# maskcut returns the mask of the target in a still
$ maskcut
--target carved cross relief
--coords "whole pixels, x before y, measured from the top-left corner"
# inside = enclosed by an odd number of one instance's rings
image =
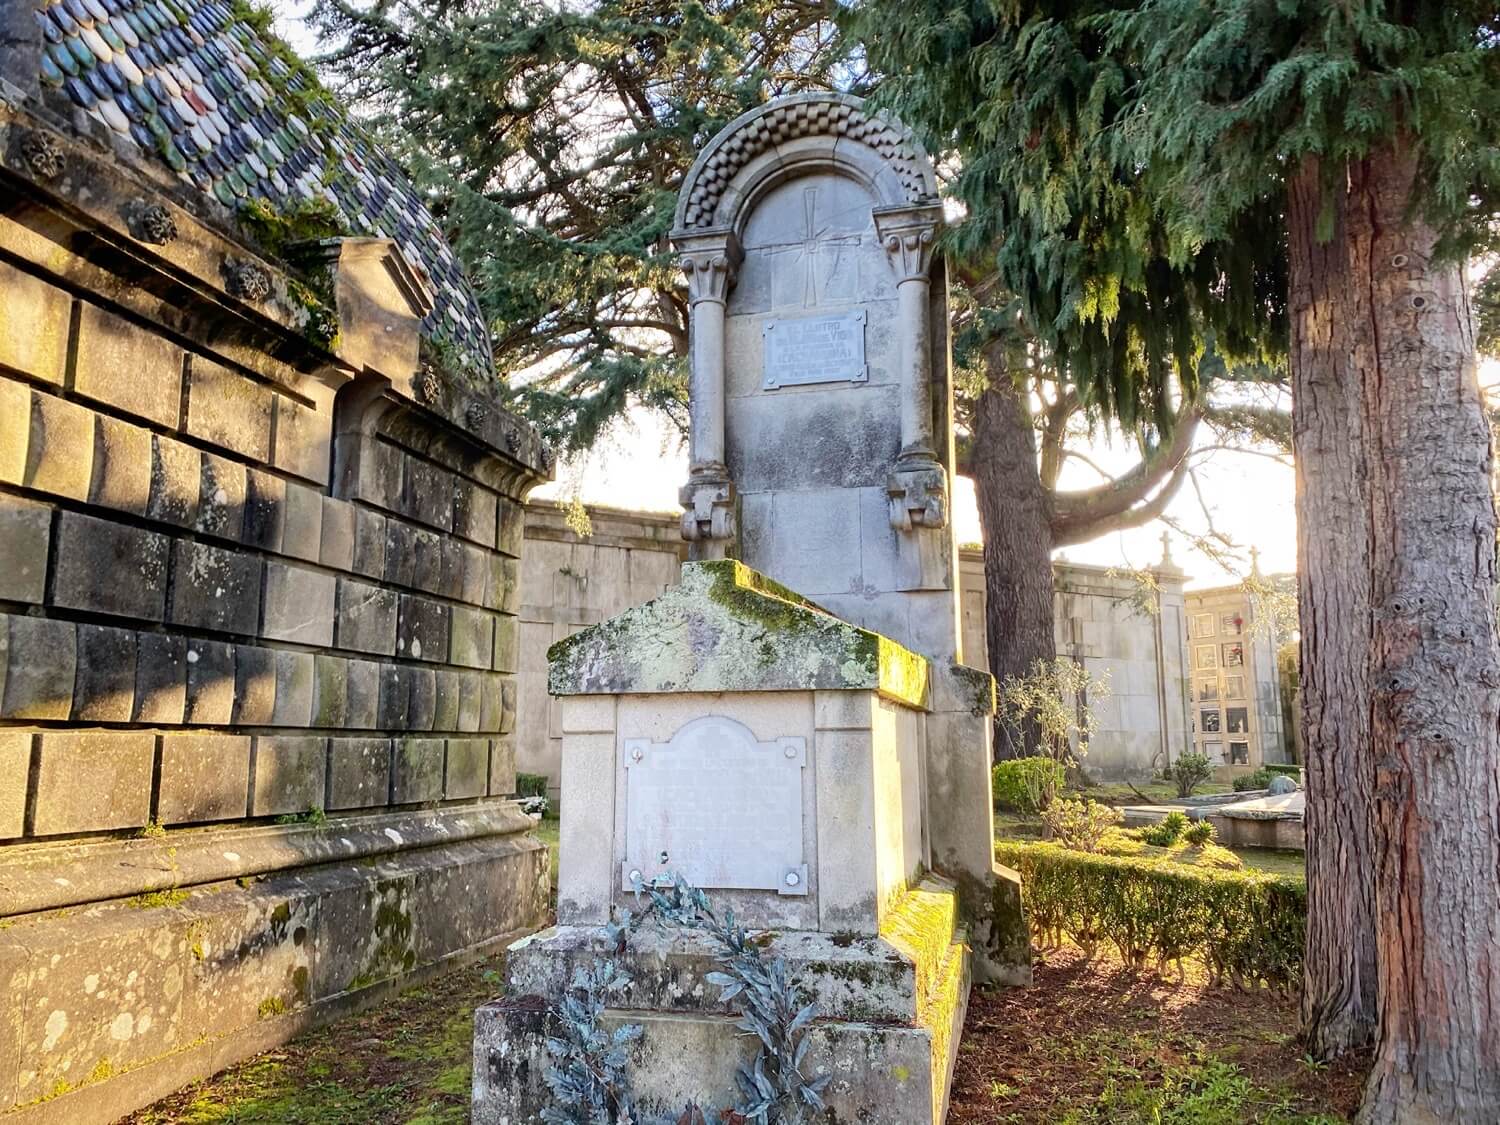
[[[830,234],[836,224],[829,221],[819,222],[819,186],[809,186],[803,189],[803,237],[798,243],[768,248],[764,252],[778,260],[772,276],[772,310],[793,307],[813,309],[821,306],[825,300],[847,300],[856,297],[859,291],[859,256],[845,252],[850,248],[859,246],[864,240],[861,234]],[[788,258],[784,266],[779,261]]]

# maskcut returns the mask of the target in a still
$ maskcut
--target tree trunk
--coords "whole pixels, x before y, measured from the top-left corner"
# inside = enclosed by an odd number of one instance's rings
[[[1371,736],[1375,770],[1373,821],[1379,1012],[1379,1045],[1358,1120],[1364,1124],[1500,1121],[1500,697],[1500,660],[1495,633],[1496,522],[1491,489],[1491,443],[1477,383],[1470,307],[1461,268],[1434,259],[1435,233],[1409,211],[1416,178],[1415,143],[1400,139],[1350,168],[1350,250],[1356,287],[1370,294],[1367,318],[1354,326],[1356,352],[1363,364],[1362,397],[1370,497],[1372,659]]]
[[[1335,189],[1334,237],[1320,241],[1317,228],[1322,202],[1321,168],[1310,157],[1289,181],[1287,213],[1290,267],[1291,361],[1297,504],[1300,647],[1299,693],[1306,786],[1308,918],[1301,1001],[1302,1032],[1310,1054],[1324,1060],[1373,1043],[1377,1017],[1370,806],[1373,777],[1368,731],[1369,576],[1366,490],[1360,440],[1358,372],[1352,366],[1346,328],[1360,313],[1365,297],[1351,285],[1342,194]]]
[[[998,352],[988,357],[990,385],[978,398],[974,405],[972,464],[984,544],[987,643],[990,669],[998,682],[1028,674],[1036,662],[1054,659],[1051,505],[1039,475],[1034,429],[1024,392],[1016,388]],[[998,759],[1042,753],[1040,733],[1034,724],[1000,724],[995,745]]]

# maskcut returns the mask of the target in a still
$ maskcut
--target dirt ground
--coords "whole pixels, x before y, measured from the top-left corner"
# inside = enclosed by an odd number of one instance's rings
[[[1146,972],[1132,972],[1108,955],[1089,960],[1076,948],[1048,952],[1038,965],[1033,989],[973,992],[954,1088],[950,1125],[1094,1125],[1241,1125],[1324,1125],[1347,1120],[1358,1100],[1362,1063],[1323,1069],[1306,1064],[1288,1031],[1295,1025],[1294,1001],[1267,993],[1246,994]],[[337,1022],[177,1094],[128,1119],[134,1125],[457,1125],[468,1120],[472,1011],[500,991],[500,962],[493,960],[458,970],[361,1015]]]

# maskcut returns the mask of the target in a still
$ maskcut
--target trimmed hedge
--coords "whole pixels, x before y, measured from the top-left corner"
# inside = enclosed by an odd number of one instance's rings
[[[1064,765],[1054,759],[1044,755],[1002,761],[992,767],[993,798],[996,804],[1023,813],[1035,813],[1050,803],[1063,786],[1065,779]]]
[[[1086,854],[1052,844],[1003,841],[997,845],[997,860],[1021,872],[1024,903],[1038,944],[1056,946],[1064,937],[1091,951],[1104,941],[1113,944],[1127,963],[1136,966],[1154,963],[1159,967],[1191,957],[1202,960],[1218,983],[1295,990],[1300,980],[1306,921],[1306,887],[1301,881],[1262,872],[1183,867],[1162,859]]]
[[[517,772],[516,777],[516,792],[521,798],[532,797],[547,797],[547,779],[545,775]]]

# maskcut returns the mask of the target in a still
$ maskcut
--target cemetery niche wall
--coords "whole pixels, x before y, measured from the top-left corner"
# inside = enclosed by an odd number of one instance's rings
[[[521,501],[552,469],[536,433],[500,408],[484,325],[468,285],[413,188],[278,45],[216,1],[0,6],[0,786],[0,1121],[105,1122],[239,1059],[542,924],[548,901],[547,857],[512,798]]]
[[[709,143],[682,185],[673,238],[689,283],[692,366],[691,462],[680,529],[690,549],[678,586],[551,646],[548,689],[560,699],[562,808],[558,925],[511,947],[506,995],[476,1014],[473,1121],[485,1125],[534,1120],[547,1102],[548,1030],[578,971],[606,955],[602,927],[636,904],[634,887],[682,875],[756,931],[819,1010],[804,1075],[828,1075],[828,1119],[909,1125],[943,1120],[971,980],[1029,983],[1030,952],[1016,874],[994,865],[990,773],[994,679],[962,664],[956,549],[948,513],[952,467],[946,297],[932,251],[941,217],[930,161],[898,122],[867,113],[856,98],[811,93],[779,99],[734,121]],[[756,1051],[706,975],[718,966],[701,935],[684,930],[633,934],[620,957],[632,983],[601,1016],[606,1026],[639,1025],[644,1033],[630,1048],[639,1110],[676,1117],[690,1101],[710,1112],[737,1104],[735,1069]]]

